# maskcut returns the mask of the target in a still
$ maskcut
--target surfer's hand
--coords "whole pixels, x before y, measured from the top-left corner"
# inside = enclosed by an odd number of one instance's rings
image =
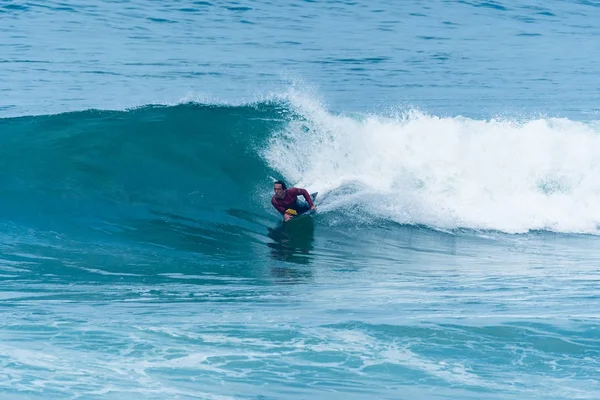
[[[284,221],[286,221],[286,222],[290,220],[292,217],[291,215],[286,213],[285,215],[284,213]]]
[[[311,208],[311,210],[316,210],[316,206],[313,205]]]

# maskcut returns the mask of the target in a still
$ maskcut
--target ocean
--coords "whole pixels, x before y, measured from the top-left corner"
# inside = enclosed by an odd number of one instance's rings
[[[230,1],[138,0],[29,2],[7,0],[0,3],[0,299],[0,398],[5,399],[481,399],[600,399],[600,146],[599,1],[561,0],[386,2],[380,0]],[[286,226],[270,203],[275,179],[318,193],[317,214]]]

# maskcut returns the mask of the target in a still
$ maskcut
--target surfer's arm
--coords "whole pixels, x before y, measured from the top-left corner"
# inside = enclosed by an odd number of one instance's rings
[[[281,214],[285,214],[286,208],[283,206],[277,204],[274,198],[273,197],[272,202],[271,200],[272,204]]]
[[[312,199],[310,195],[307,190],[300,188],[293,188],[291,189],[296,189],[296,196],[300,194],[301,195],[305,198],[308,204],[311,208],[311,209],[314,208],[314,203],[313,205]]]

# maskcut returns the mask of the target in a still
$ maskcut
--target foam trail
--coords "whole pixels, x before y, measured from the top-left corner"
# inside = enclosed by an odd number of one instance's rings
[[[584,233],[596,233],[600,217],[600,165],[600,137],[597,124],[552,118],[525,120],[475,120],[463,117],[443,118],[412,111],[393,118],[379,115],[347,116],[333,115],[319,105],[303,99],[297,100],[292,97],[297,113],[301,116],[273,136],[263,155],[271,165],[291,181],[331,195],[325,209],[361,208],[371,217],[383,218],[400,223],[421,224],[441,228],[488,229],[516,233],[538,230]]]

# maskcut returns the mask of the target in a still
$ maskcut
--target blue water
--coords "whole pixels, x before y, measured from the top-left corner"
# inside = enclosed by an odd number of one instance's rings
[[[600,238],[600,77],[597,73],[600,5],[592,1],[463,1],[399,2],[309,1],[297,2],[123,1],[0,2],[0,339],[0,398],[28,399],[600,399]],[[274,178],[319,192],[318,214],[285,227],[269,202]]]

